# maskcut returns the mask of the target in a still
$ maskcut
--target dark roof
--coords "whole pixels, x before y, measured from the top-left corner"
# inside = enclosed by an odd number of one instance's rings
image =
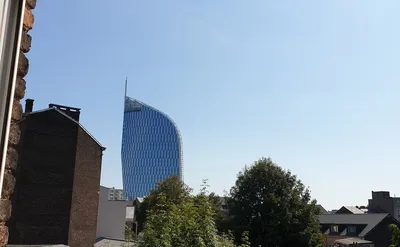
[[[320,210],[320,212],[318,213],[323,214],[328,214],[328,212],[322,205],[318,204],[316,205]]]
[[[338,211],[342,211],[344,209],[348,210],[350,213],[355,214],[364,214],[364,211],[361,210],[354,206],[343,206],[343,207],[338,210]]]
[[[55,111],[59,113],[70,120],[78,125],[85,133],[89,135],[89,137],[93,140],[100,146],[103,151],[106,149],[103,145],[99,144],[101,143],[95,139],[90,133],[90,132],[85,129],[80,122],[77,121],[70,116],[55,107],[50,107],[52,108],[47,108],[45,109],[32,112],[28,113],[25,113],[26,115],[27,116],[36,114],[51,111]]]
[[[358,236],[363,237],[379,224],[385,218],[390,215],[386,213],[379,213],[377,214],[325,214],[319,215],[319,220],[320,224],[327,224],[331,225],[335,224],[340,225],[366,225],[366,226],[363,230]]]

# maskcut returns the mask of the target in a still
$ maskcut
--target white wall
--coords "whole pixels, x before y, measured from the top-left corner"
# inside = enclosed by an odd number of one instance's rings
[[[101,237],[106,238],[120,240],[124,240],[124,232],[126,217],[126,213],[127,201],[108,201],[108,188],[101,186],[100,191],[97,224],[97,238]]]

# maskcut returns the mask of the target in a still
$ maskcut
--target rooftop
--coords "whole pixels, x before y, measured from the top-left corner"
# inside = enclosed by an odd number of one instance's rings
[[[95,244],[94,247],[105,247],[103,246],[112,247],[119,247],[123,246],[130,247],[134,246],[134,243],[127,243],[126,241],[118,240],[103,238],[102,239],[98,239]]]
[[[90,132],[85,129],[80,122],[76,120],[56,107],[52,107],[48,108],[36,111],[25,113],[25,116],[29,116],[37,114],[51,111],[55,111],[62,115],[68,119],[75,123],[89,136],[101,147],[103,151],[106,149],[104,146],[100,144],[100,142],[95,139],[90,133]]]
[[[358,236],[363,237],[380,223],[384,219],[390,215],[386,213],[377,213],[375,214],[323,214],[319,215],[319,220],[320,224],[339,225],[366,225],[366,227],[362,230]]]
[[[354,206],[343,206],[342,208],[337,211],[340,211],[344,209],[348,210],[350,213],[355,214],[362,214],[366,213],[362,210]]]

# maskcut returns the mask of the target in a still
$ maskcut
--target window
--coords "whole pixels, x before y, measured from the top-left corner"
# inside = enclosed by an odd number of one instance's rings
[[[348,226],[347,229],[348,233],[356,233],[356,226]]]
[[[340,232],[339,231],[339,229],[338,225],[335,225],[331,226],[331,232],[336,233]]]

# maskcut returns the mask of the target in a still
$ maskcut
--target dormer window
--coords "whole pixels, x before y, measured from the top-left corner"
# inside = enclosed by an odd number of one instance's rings
[[[356,226],[352,225],[354,226],[348,226],[347,229],[348,233],[356,233]]]

